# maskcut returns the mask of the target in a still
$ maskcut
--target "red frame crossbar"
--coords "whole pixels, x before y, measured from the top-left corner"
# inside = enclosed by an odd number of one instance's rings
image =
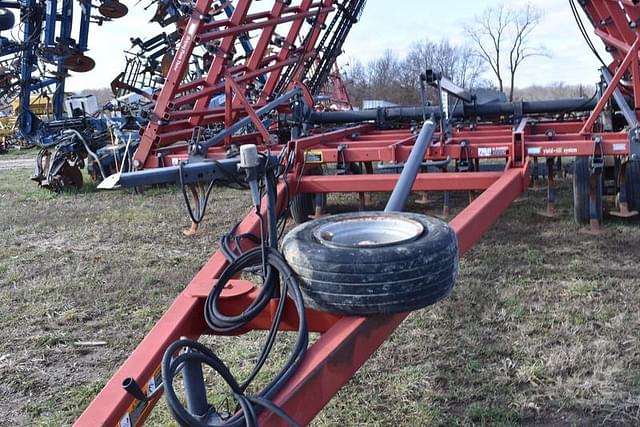
[[[596,107],[585,124],[580,133],[584,135],[589,135],[593,133],[598,117],[612,97],[614,90],[620,89],[625,93],[630,93],[633,97],[637,115],[637,111],[640,106],[640,65],[639,60],[640,34],[640,6],[635,1],[623,0],[591,0],[583,3],[582,7],[594,27],[596,35],[601,38],[614,60],[608,67],[613,75],[611,83],[601,97]],[[629,70],[631,74],[631,87],[622,85],[622,79]]]

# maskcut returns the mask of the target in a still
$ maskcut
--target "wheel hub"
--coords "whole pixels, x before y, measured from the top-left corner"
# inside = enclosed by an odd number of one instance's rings
[[[365,217],[346,219],[326,224],[315,229],[313,233],[314,237],[324,245],[333,247],[372,248],[411,242],[421,236],[425,231],[423,225],[416,221],[409,219],[393,216],[386,217],[374,216],[365,216]]]

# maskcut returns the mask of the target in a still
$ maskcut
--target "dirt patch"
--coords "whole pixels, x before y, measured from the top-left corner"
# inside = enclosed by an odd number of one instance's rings
[[[313,422],[317,425],[509,425],[638,424],[640,407],[640,317],[637,308],[640,304],[640,228],[637,222],[609,220],[607,237],[595,238],[581,234],[571,220],[569,183],[563,182],[560,193],[561,220],[549,221],[534,214],[544,206],[544,194],[532,193],[527,200],[516,204],[462,261],[460,279],[451,297],[429,310],[414,312]],[[64,425],[76,418],[216,248],[218,237],[246,213],[249,194],[223,189],[216,190],[203,233],[189,240],[180,234],[187,222],[185,212],[176,189],[150,190],[142,196],[121,192],[52,195],[29,182],[27,170],[0,173],[0,214],[4,244],[0,246],[0,323],[4,338],[0,344],[0,424],[23,425]],[[262,335],[256,332],[242,337],[206,339],[239,374],[251,369],[249,357],[256,357]],[[357,209],[357,196],[330,196],[329,201],[333,212]],[[170,420],[162,402],[149,424],[166,425]],[[86,348],[73,345],[79,341],[104,341],[107,345]],[[288,339],[279,344],[276,354],[286,355]],[[468,198],[463,193],[453,198],[460,208]],[[437,199],[428,209],[433,215],[441,210]]]
[[[0,171],[9,171],[23,169],[30,169],[34,167],[35,163],[35,158],[31,158],[9,159],[7,160],[0,158]]]

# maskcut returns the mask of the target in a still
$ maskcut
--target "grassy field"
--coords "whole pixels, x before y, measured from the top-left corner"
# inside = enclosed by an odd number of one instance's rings
[[[29,158],[35,158],[38,153],[38,149],[33,147],[31,148],[23,149],[19,149],[13,148],[3,153],[0,153],[0,162],[4,160],[11,160]]]
[[[352,425],[636,425],[640,423],[640,278],[640,227],[639,223],[608,220],[606,237],[595,238],[581,233],[570,217],[570,183],[564,182],[561,189],[562,218],[552,222],[534,214],[544,206],[544,194],[532,192],[526,200],[518,202],[461,262],[461,277],[450,298],[431,309],[413,313],[314,421],[317,426]],[[248,194],[225,189],[216,190],[203,232],[191,239],[180,234],[187,222],[180,196],[172,189],[147,191],[143,197],[125,192],[101,193],[90,187],[77,194],[56,195],[35,188],[26,171],[0,172],[0,305],[0,330],[0,425],[68,425],[77,417],[200,267],[215,252],[217,238],[247,212]],[[241,360],[258,356],[259,334],[251,334],[242,338],[206,339],[240,373],[249,368]],[[329,197],[333,211],[357,209],[356,196]],[[170,423],[163,401],[151,420],[152,426]],[[83,341],[105,341],[104,347],[85,347],[76,344]],[[286,354],[286,339],[278,348],[279,354]],[[465,194],[455,198],[461,208]]]

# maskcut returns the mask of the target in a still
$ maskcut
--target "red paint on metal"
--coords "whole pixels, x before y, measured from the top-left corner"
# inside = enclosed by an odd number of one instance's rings
[[[342,193],[366,191],[371,192],[391,192],[398,180],[400,174],[379,174],[375,175],[318,176],[305,176],[300,179],[299,192],[310,193]],[[419,174],[412,191],[459,191],[484,190],[488,188],[502,176],[502,172],[473,172],[469,173],[424,173]]]
[[[584,125],[580,133],[583,134],[591,134],[594,125],[603,109],[610,100],[624,75],[627,71],[632,61],[638,62],[638,50],[640,46],[640,37],[634,43],[630,49],[614,75],[610,84],[605,91],[595,107],[586,123]]]
[[[231,122],[266,102],[286,68],[293,67],[293,83],[299,85],[301,63],[317,54],[312,50],[320,31],[318,26],[309,35],[310,42],[306,49],[293,48],[306,16],[315,15],[321,23],[334,2],[303,0],[298,7],[284,7],[286,2],[277,2],[270,12],[248,15],[250,1],[240,0],[231,19],[210,23],[202,20],[213,0],[198,0],[163,91],[158,98],[152,120],[143,137],[136,159],[146,166],[160,165],[159,154],[170,163],[186,157],[186,145],[162,149],[158,146],[188,138],[194,125]],[[461,256],[471,248],[528,185],[527,173],[529,156],[550,157],[589,155],[593,154],[593,142],[588,139],[598,116],[629,68],[633,74],[633,95],[637,106],[640,99],[640,82],[638,56],[640,41],[637,27],[628,26],[627,17],[637,24],[640,14],[640,7],[631,1],[592,0],[584,6],[597,28],[596,32],[610,49],[614,59],[615,77],[589,120],[568,122],[541,121],[533,125],[524,119],[513,132],[511,126],[483,124],[474,129],[458,129],[447,141],[435,144],[425,159],[461,158],[460,142],[469,141],[471,159],[510,158],[503,173],[420,174],[414,189],[424,191],[486,190],[449,223],[458,236]],[[405,315],[369,318],[339,317],[307,309],[310,329],[323,334],[309,351],[297,373],[274,401],[301,423],[308,423],[404,319]],[[157,369],[165,348],[181,336],[196,338],[208,332],[203,319],[203,303],[209,291],[226,266],[226,259],[218,251],[201,270],[77,421],[78,426],[117,425],[134,400],[121,387],[123,378],[132,377],[144,385]],[[295,180],[305,167],[306,155],[313,152],[322,156],[322,163],[336,163],[338,146],[348,146],[340,155],[348,162],[401,162],[406,160],[415,138],[408,130],[376,131],[371,124],[315,135],[289,143],[296,152],[296,163],[289,181],[289,192],[390,191],[398,175],[345,176],[339,177],[310,176]],[[244,65],[230,66],[221,54],[216,57],[205,79],[182,85],[187,57],[203,39],[220,39],[221,52],[229,52],[238,35],[255,28],[263,28],[263,34],[252,56]],[[228,314],[239,314],[256,296],[258,291],[246,282],[235,281],[221,302],[221,310]],[[602,133],[602,148],[605,155],[625,155],[630,152],[626,134]],[[275,25],[290,21],[290,30],[278,55],[268,54],[266,47]],[[268,75],[265,88],[258,102],[249,105],[242,85],[261,75]],[[231,101],[226,108],[210,109],[208,103],[212,96],[226,90],[228,98],[234,93],[243,98],[236,107]],[[249,325],[248,329],[267,329],[273,318],[274,302]],[[258,218],[250,214],[238,227],[237,234],[258,232]],[[291,301],[287,301],[283,330],[295,330],[297,322]],[[255,141],[265,137],[265,130],[258,127],[260,133],[231,138],[226,142]],[[261,425],[282,425],[283,421],[266,411],[261,418]],[[223,159],[224,149],[211,148],[208,155]],[[142,422],[153,406],[151,402],[138,421]],[[219,79],[223,74],[234,81],[224,82]],[[551,139],[544,133],[549,130],[556,131]],[[175,120],[171,123],[162,123],[159,118]],[[278,191],[282,195],[285,188],[282,184]],[[182,106],[190,109],[177,112]]]
[[[203,320],[203,301],[215,280],[222,272],[226,265],[224,257],[218,252],[197,275],[109,382],[78,420],[76,426],[115,425],[125,414],[133,400],[121,387],[122,380],[131,376],[140,384],[145,384],[158,367],[164,350],[170,343],[182,336],[196,338],[208,332]],[[300,389],[308,381],[313,385],[318,378],[331,377],[329,386],[322,384],[323,392],[318,402],[302,413],[292,412],[294,416],[309,420],[336,391],[383,341],[403,318],[398,316],[383,320],[377,319],[340,319],[334,316],[307,310],[311,331],[325,332],[319,341],[313,346],[302,370],[296,377],[296,385],[281,394],[286,401],[285,406],[300,404],[307,397],[292,391]],[[505,178],[493,173],[471,173],[467,174],[448,174],[454,187],[469,189],[488,188],[492,197],[479,197],[462,215],[470,209],[483,209],[480,205],[493,203],[501,195],[496,186],[503,182]],[[351,135],[354,130],[367,131],[367,125],[302,139],[297,142],[297,147],[311,147]],[[481,229],[494,221],[511,200],[513,187],[509,187],[509,191],[496,209],[486,210],[484,216],[470,216],[469,220],[478,226],[470,226],[469,230]],[[229,314],[241,312],[256,295],[256,290],[249,292],[245,283],[239,295],[225,299],[225,309]],[[236,233],[257,233],[258,221],[256,215],[249,215],[241,224]],[[420,178],[419,183],[432,181],[435,188],[445,188],[449,186],[440,174],[428,174]],[[266,312],[253,321],[248,328],[265,329],[271,324],[272,316]],[[284,318],[283,330],[295,330],[297,322],[292,307]],[[510,183],[517,176],[522,176],[523,170],[506,171]],[[467,242],[477,238],[475,234],[471,237],[464,237],[465,231],[460,231],[460,237],[466,250]],[[359,185],[344,189],[367,191],[369,187],[362,180]],[[394,176],[383,177],[385,189],[398,178]],[[146,407],[141,422],[156,402],[152,402]],[[290,191],[295,191],[294,176],[290,176]],[[308,185],[303,177],[302,186],[313,185],[313,179]],[[278,192],[282,195],[285,187],[281,185]],[[314,379],[307,377],[312,370]],[[517,187],[521,191],[525,186],[521,185]],[[375,176],[369,178],[382,179]]]
[[[234,3],[233,12],[229,18],[211,22],[209,12],[214,0],[198,0],[183,33],[178,49],[162,90],[159,95],[149,124],[145,130],[138,148],[134,156],[135,164],[140,168],[157,166],[153,152],[163,146],[189,139],[193,128],[216,123],[227,125],[248,114],[256,124],[255,110],[266,103],[268,98],[276,95],[275,90],[284,69],[292,67],[293,71],[291,85],[299,83],[305,61],[316,57],[319,53],[314,50],[324,22],[333,8],[334,0],[323,0],[315,3],[310,0],[303,0],[296,6],[284,1],[276,1],[269,12],[251,13],[252,0],[240,0]],[[217,52],[204,78],[182,85],[191,55],[197,45],[217,43]],[[232,64],[233,52],[239,36],[258,30],[262,32],[243,65]],[[267,79],[258,100],[248,101],[246,85],[263,76]],[[230,94],[232,87],[235,94],[234,102],[222,109],[209,108],[213,95]],[[273,53],[272,41],[277,28],[284,27],[289,29],[277,54]],[[306,41],[302,46],[296,47],[297,39],[303,35]],[[264,139],[268,140],[265,129],[257,124],[259,131]],[[311,23],[307,34],[301,34],[305,22]],[[241,111],[236,109],[236,105],[243,105]],[[230,144],[233,138],[227,138],[226,143]]]
[[[146,384],[159,366],[165,349],[173,342],[183,336],[196,339],[207,330],[203,315],[204,299],[192,294],[194,288],[201,289],[204,283],[212,287],[215,279],[221,275],[228,264],[224,256],[219,250],[205,265],[192,280],[185,290],[181,293],[168,310],[152,329],[79,418],[74,425],[92,427],[97,425],[118,426],[134,399],[121,388],[123,380],[132,376],[139,384]],[[249,214],[238,227],[238,234],[259,234],[259,218],[254,214]],[[285,187],[282,183],[278,190],[279,194],[283,194]],[[266,203],[263,203],[262,215],[266,215]],[[278,209],[282,210],[284,197],[280,197],[281,202]],[[155,402],[148,406],[147,412],[151,410]]]

